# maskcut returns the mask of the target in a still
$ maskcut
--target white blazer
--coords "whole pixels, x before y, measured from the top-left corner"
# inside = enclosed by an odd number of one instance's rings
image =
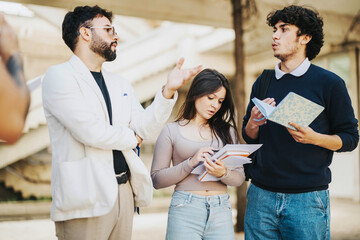
[[[101,91],[86,65],[74,54],[69,61],[49,68],[44,76],[42,89],[43,105],[49,129],[52,153],[52,198],[51,219],[56,222],[70,219],[100,216],[110,212],[115,202],[118,189],[113,166],[113,157],[112,150],[126,150],[136,148],[137,142],[134,131],[144,139],[148,138],[159,132],[169,117],[177,98],[177,94],[170,100],[164,98],[160,89],[152,104],[144,110],[134,94],[134,90],[126,80],[117,75],[102,70],[103,76],[107,86],[111,101],[112,109],[112,125],[110,125],[106,104]]]

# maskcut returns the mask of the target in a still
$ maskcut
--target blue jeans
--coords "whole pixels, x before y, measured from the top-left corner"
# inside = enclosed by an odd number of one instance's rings
[[[203,196],[197,195],[184,191],[175,191],[172,198],[168,214],[168,221],[166,237],[167,240],[235,240],[232,218],[231,204],[230,203],[228,194],[209,196]]]
[[[271,239],[312,240],[321,239],[323,240],[330,239],[330,212],[329,191],[327,190],[291,194],[266,191],[251,184],[247,193],[248,202],[245,217],[245,239],[250,240],[257,239],[262,240]]]

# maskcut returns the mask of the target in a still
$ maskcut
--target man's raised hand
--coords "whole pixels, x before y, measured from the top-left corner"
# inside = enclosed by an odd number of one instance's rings
[[[163,90],[163,96],[168,99],[172,98],[175,92],[184,85],[193,77],[199,72],[201,71],[202,67],[201,65],[200,65],[196,67],[185,69],[181,69],[182,66],[184,62],[184,58],[180,58],[180,59],[174,68],[168,75],[167,82]]]

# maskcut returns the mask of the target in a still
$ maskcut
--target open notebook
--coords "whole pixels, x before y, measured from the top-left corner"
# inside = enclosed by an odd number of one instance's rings
[[[324,107],[317,104],[293,92],[289,92],[287,96],[278,104],[278,106],[274,107],[256,98],[251,99],[264,116],[267,119],[282,125],[290,129],[297,130],[287,123],[292,122],[299,124],[303,127],[307,127],[324,109]]]

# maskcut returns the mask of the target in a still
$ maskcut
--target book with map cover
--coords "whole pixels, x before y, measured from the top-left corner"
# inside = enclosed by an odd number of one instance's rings
[[[293,122],[303,127],[307,127],[325,108],[293,92],[289,92],[285,98],[275,107],[268,104],[256,98],[251,99],[258,108],[265,118],[269,120],[277,123],[291,129],[296,130],[296,129],[288,124],[289,122]]]

